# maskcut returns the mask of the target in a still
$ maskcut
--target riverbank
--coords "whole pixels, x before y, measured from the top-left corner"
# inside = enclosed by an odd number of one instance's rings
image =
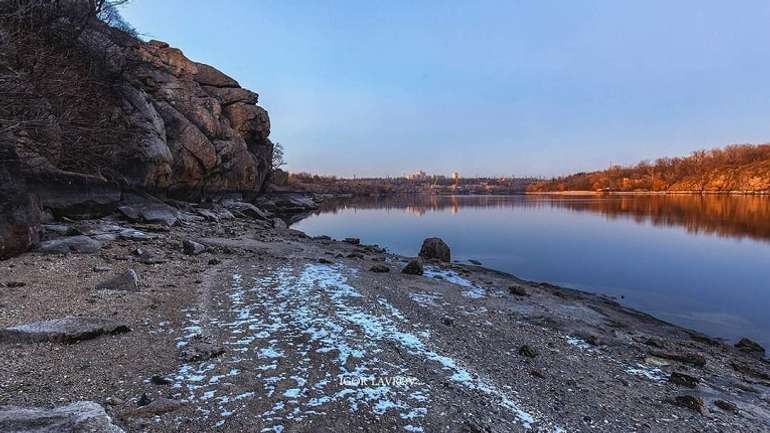
[[[767,431],[770,420],[770,365],[767,360],[625,307],[608,298],[533,282],[471,264],[427,263],[423,276],[401,274],[408,258],[386,252],[379,247],[308,236],[272,220],[187,209],[172,225],[132,223],[112,218],[48,226],[49,233],[78,234],[82,252],[65,255],[30,253],[0,263],[1,328],[71,316],[107,318],[116,326],[77,336],[77,343],[29,342],[3,332],[0,405],[50,407],[85,400],[101,404],[114,423],[127,432],[216,431],[450,431],[483,432],[536,431],[735,431]],[[129,275],[116,283],[111,277]]]

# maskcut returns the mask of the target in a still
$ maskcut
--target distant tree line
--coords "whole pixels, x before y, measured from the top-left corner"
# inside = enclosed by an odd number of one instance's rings
[[[737,191],[746,191],[757,192],[770,190],[770,143],[760,145],[731,145],[721,149],[703,150],[696,151],[685,157],[661,158],[653,162],[643,161],[633,166],[623,167],[614,164],[604,171],[584,172],[534,183],[527,189],[533,192],[583,191],[619,191],[623,192],[666,191],[712,191],[716,192]]]

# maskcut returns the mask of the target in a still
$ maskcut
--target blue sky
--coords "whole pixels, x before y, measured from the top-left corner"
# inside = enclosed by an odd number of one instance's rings
[[[464,175],[550,176],[667,156],[684,155],[695,149],[718,147],[731,143],[770,142],[770,2],[764,1],[617,0],[507,1],[270,1],[134,0],[121,12],[145,37],[163,40],[183,50],[190,59],[214,65],[260,95],[260,104],[270,111],[273,140],[284,144],[289,170],[349,176],[398,175],[419,170],[447,174],[456,169]]]

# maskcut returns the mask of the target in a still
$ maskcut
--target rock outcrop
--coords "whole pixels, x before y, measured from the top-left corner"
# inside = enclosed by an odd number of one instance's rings
[[[240,87],[237,81],[212,67],[189,60],[180,50],[158,41],[142,42],[131,40],[123,45],[114,44],[111,49],[121,54],[117,58],[129,66],[124,71],[126,81],[121,89],[124,114],[133,122],[135,137],[132,147],[125,149],[119,170],[126,175],[131,183],[151,189],[186,195],[196,191],[255,191],[261,189],[269,172],[272,155],[272,144],[269,140],[270,124],[267,112],[257,105],[258,94]]]
[[[79,35],[74,45],[42,54],[50,42],[45,33],[59,30],[43,29],[37,34],[11,35],[12,23],[0,21],[0,131],[8,130],[9,141],[20,157],[25,174],[45,205],[64,210],[66,216],[94,209],[111,211],[123,191],[136,190],[186,199],[237,191],[257,194],[265,185],[271,166],[273,146],[269,139],[270,121],[267,112],[257,104],[258,94],[240,87],[236,80],[210,66],[190,60],[178,49],[158,41],[145,42],[94,19]]]

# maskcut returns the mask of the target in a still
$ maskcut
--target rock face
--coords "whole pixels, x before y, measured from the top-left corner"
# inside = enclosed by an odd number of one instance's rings
[[[193,198],[232,191],[259,192],[265,184],[271,167],[273,146],[269,139],[270,121],[267,112],[257,104],[258,94],[238,86],[238,82],[213,67],[190,60],[178,49],[158,41],[145,42],[93,19],[80,35],[75,48],[51,61],[48,74],[27,75],[25,71],[37,64],[35,38],[25,39],[26,46],[14,46],[15,41],[1,36],[10,29],[0,28],[0,93],[8,110],[0,106],[0,127],[13,126],[10,141],[21,159],[23,169],[44,202],[68,215],[114,206],[123,190],[136,189],[182,198]],[[13,95],[31,95],[27,99]],[[96,124],[98,128],[80,128]]]
[[[128,332],[129,328],[125,324],[109,319],[94,317],[78,317],[70,316],[66,318],[28,323],[7,328],[0,328],[0,343],[31,343],[40,342],[69,343],[94,338],[101,335]]]
[[[146,43],[131,41],[124,46],[114,46],[122,53],[125,62],[137,65],[126,72],[127,81],[122,90],[126,114],[134,123],[137,134],[134,147],[125,152],[121,172],[131,175],[133,183],[152,189],[185,192],[199,189],[213,191],[260,190],[269,171],[272,155],[272,144],[268,139],[271,126],[267,112],[257,105],[258,95],[240,87],[237,81],[210,66],[188,60],[180,50],[158,41]]]
[[[32,408],[23,408],[11,406],[0,406],[0,431],[4,432],[45,433],[124,433],[124,431],[113,424],[111,419],[99,404],[88,401],[81,401],[54,409]]]
[[[39,242],[40,219],[40,211],[39,206],[34,196],[30,194],[21,175],[21,167],[19,159],[11,144],[0,135],[0,260],[4,259],[28,250],[35,246]]]
[[[423,241],[419,256],[425,259],[437,259],[446,262],[451,262],[451,256],[450,249],[448,246],[441,238],[428,238]]]

